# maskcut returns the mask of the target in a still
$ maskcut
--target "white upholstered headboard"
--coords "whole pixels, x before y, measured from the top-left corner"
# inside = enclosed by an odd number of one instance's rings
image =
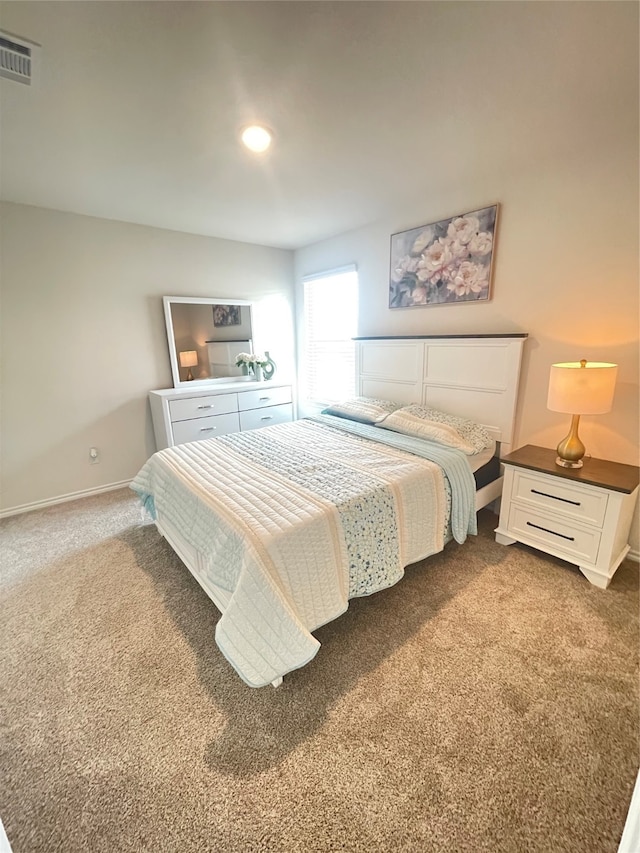
[[[508,335],[457,335],[434,337],[364,337],[356,339],[357,395],[427,405],[473,420],[486,426],[501,445],[501,455],[508,453],[513,440],[522,350],[527,334]]]

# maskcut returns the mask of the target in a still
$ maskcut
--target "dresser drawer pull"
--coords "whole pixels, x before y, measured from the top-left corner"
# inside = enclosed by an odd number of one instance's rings
[[[260,402],[265,401],[269,401],[271,398],[269,396],[265,396],[263,397],[259,397],[259,400]]]
[[[215,431],[216,427],[212,426],[208,426],[210,427],[205,427],[200,429],[200,431]]]
[[[271,416],[262,416],[261,419],[263,421],[270,420],[274,417],[270,415]]]
[[[550,498],[571,504],[576,506],[580,506],[581,502],[576,501],[553,495],[534,489],[529,490],[534,494],[535,494]]]
[[[575,537],[565,535],[544,527],[534,524],[530,522],[526,522],[527,525],[532,527],[554,535],[567,540],[571,541],[575,541]]]
[[[215,407],[214,404],[209,404],[207,405],[201,405],[196,408],[200,409],[212,409]]]

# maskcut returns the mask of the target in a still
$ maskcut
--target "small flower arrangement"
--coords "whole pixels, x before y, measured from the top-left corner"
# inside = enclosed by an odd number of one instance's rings
[[[264,356],[259,356],[255,354],[247,353],[239,353],[236,357],[236,366],[241,367],[247,374],[251,373],[258,374],[257,368],[263,369],[270,361]]]
[[[252,367],[256,365],[263,367],[268,363],[268,360],[264,357],[259,356],[255,354],[243,353],[239,353],[236,357],[236,366],[240,366],[245,365],[249,367]]]

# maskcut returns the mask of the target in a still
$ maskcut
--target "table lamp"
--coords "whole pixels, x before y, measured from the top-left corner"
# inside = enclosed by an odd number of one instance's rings
[[[197,366],[198,362],[197,351],[182,351],[179,355],[180,366],[183,368],[188,368],[186,379],[188,381],[195,379],[190,368]]]
[[[618,365],[609,363],[589,362],[583,358],[580,362],[559,363],[551,366],[548,394],[547,408],[552,411],[572,414],[572,419],[569,434],[558,444],[556,464],[568,468],[582,468],[585,448],[578,435],[579,418],[583,414],[602,414],[610,411],[613,399]]]

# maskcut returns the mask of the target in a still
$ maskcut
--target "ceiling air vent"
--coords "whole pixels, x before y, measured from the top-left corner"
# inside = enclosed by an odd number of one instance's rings
[[[34,52],[37,47],[35,44],[0,31],[0,77],[30,85],[32,80]]]

